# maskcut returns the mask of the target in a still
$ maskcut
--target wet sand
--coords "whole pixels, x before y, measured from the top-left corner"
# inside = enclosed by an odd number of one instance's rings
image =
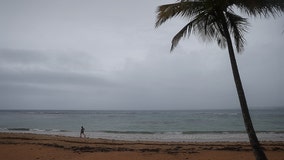
[[[123,141],[113,140],[82,138],[69,137],[49,135],[23,134],[21,133],[0,133],[0,159],[11,160],[65,160],[115,160],[193,160],[253,160],[254,158],[252,151],[249,144],[244,142],[212,142],[204,143],[198,142],[194,143],[190,142],[154,142],[132,141]],[[284,142],[262,142],[265,152],[270,160],[284,160]]]

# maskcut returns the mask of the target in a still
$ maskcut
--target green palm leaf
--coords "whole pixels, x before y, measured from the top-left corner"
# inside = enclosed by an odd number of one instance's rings
[[[190,17],[195,15],[199,13],[200,8],[203,7],[201,2],[180,2],[178,3],[170,4],[159,6],[157,12],[158,14],[156,23],[156,27],[158,27],[166,21],[170,19],[171,18],[178,16],[186,17]]]
[[[284,11],[284,1],[282,0],[230,0],[232,4],[236,6],[242,11],[247,14],[251,16],[258,16],[262,17],[262,16],[266,18],[271,17],[269,16],[276,17],[282,15]]]
[[[246,33],[249,25],[246,18],[243,18],[235,14],[230,12],[226,12],[226,15],[228,19],[228,23],[230,26],[230,30],[234,38],[235,44],[235,45],[237,52],[239,52],[243,51],[245,42],[244,33]]]
[[[226,8],[228,4],[226,0],[211,0],[189,1],[184,0],[178,3],[170,4],[159,6],[157,13],[158,13],[156,24],[156,28],[168,20],[176,16],[186,17],[190,22],[180,30],[174,37],[172,40],[171,52],[175,48],[182,37],[189,37],[192,32],[203,38],[203,40],[207,41],[211,41],[215,40],[221,48],[226,48],[226,37],[225,39],[222,23],[220,20],[220,16],[223,16],[223,8]],[[235,15],[231,9],[226,14],[228,22],[228,26],[231,32],[234,36],[237,51],[241,52],[243,49],[245,41],[243,36],[247,29],[248,24],[244,18]],[[214,6],[218,1],[218,8]]]

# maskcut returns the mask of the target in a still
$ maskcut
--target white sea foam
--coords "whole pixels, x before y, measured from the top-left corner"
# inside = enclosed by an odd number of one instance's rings
[[[180,132],[154,133],[156,134],[133,133],[120,133],[100,132],[86,132],[87,137],[92,138],[112,139],[116,140],[139,141],[151,141],[174,142],[248,142],[248,137],[246,133],[205,133],[187,134],[183,134]],[[0,132],[26,133],[56,135],[64,136],[79,137],[79,132],[64,131],[54,130],[41,130],[37,129],[25,130],[8,130],[0,129]],[[260,141],[284,141],[284,133],[266,132],[261,132],[256,134]]]

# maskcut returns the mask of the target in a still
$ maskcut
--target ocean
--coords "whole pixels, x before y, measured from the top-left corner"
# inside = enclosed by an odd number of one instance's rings
[[[249,141],[246,134],[241,112],[238,110],[170,110],[136,111],[127,110],[119,111],[85,110],[0,110],[0,132],[32,133],[41,134],[59,135],[79,137],[81,126],[84,126],[86,136],[92,138],[116,139],[117,140],[145,141],[194,142],[238,141]],[[257,135],[261,141],[284,141],[284,109],[275,109],[273,110],[251,110],[250,112]]]

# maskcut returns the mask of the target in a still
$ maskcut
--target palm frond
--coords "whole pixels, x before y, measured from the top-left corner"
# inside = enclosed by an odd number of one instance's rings
[[[249,25],[246,18],[241,17],[231,12],[226,12],[226,14],[228,21],[229,29],[233,36],[234,37],[235,45],[237,52],[239,52],[239,53],[243,51],[245,42],[244,33],[246,33]]]
[[[174,17],[179,16],[183,17],[185,16],[189,17],[193,16],[198,13],[198,12],[202,6],[200,2],[185,2],[181,1],[181,2],[170,4],[163,5],[158,7],[157,12],[157,20],[155,26],[156,27],[158,27],[165,22],[170,19]]]
[[[199,19],[198,24],[197,22],[194,26],[193,32],[198,34],[204,41],[216,41],[219,47],[224,48],[226,48],[227,45],[223,26],[221,25],[222,23],[220,17],[220,16],[214,7],[212,8],[207,8],[203,13],[198,15]]]
[[[172,42],[171,50],[172,52],[174,48],[175,48],[182,37],[190,36],[191,32],[192,32],[192,28],[194,24],[197,20],[198,19],[194,19],[185,26],[173,37]]]
[[[242,11],[250,16],[258,17],[257,16],[268,18],[269,16],[276,17],[282,15],[284,11],[284,1],[282,0],[230,0],[231,4],[236,6]]]
[[[172,40],[171,52],[174,48],[175,48],[182,37],[190,36],[192,32],[193,33],[198,34],[203,40],[208,41],[214,40],[217,39],[221,39],[222,35],[220,34],[218,26],[216,26],[216,19],[214,15],[212,17],[212,12],[202,12],[192,18],[192,20],[177,33]]]
[[[228,40],[228,34],[225,34],[225,31],[229,31],[229,35],[233,37],[236,49],[239,53],[243,51],[245,43],[244,35],[247,31],[249,24],[246,18],[236,15],[233,10],[238,9],[243,12],[244,12],[250,16],[271,17],[276,17],[282,15],[284,11],[284,0],[178,0],[177,3],[163,5],[158,7],[157,12],[157,20],[155,26],[158,27],[168,20],[174,17],[178,16],[188,18],[189,21],[187,25],[182,28],[174,37],[172,40],[171,52],[175,48],[182,37],[190,36],[192,33],[197,34],[205,40],[208,41],[216,40],[218,45],[222,48],[225,48],[227,45],[226,41],[231,40],[230,36]]]

